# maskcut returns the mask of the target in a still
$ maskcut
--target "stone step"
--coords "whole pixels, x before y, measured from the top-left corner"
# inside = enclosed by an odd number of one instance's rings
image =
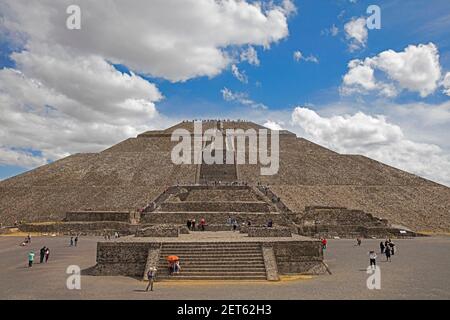
[[[164,249],[160,251],[165,254],[167,253],[170,254],[193,254],[202,253],[206,254],[210,253],[227,254],[246,254],[255,253],[259,251],[251,248],[249,249],[237,249],[233,250],[222,248],[224,249],[216,249],[212,248],[204,249],[195,248],[169,249]]]
[[[226,258],[233,257],[261,257],[262,255],[263,254],[257,252],[253,253],[242,253],[242,254],[230,252],[222,253],[205,253],[201,252],[189,253],[182,253],[174,254],[174,253],[170,251],[171,252],[162,252],[161,255],[164,258],[171,255],[175,255],[181,258],[179,259],[193,257],[191,258],[200,257],[222,257]]]
[[[247,271],[249,270],[241,271],[217,271],[213,270],[203,271],[192,271],[186,272],[182,270],[179,274],[179,275],[190,276],[211,276],[215,275],[220,276],[251,276],[257,276],[261,275],[265,276],[266,274],[265,270],[263,271]],[[162,272],[161,275],[165,275]]]
[[[157,282],[159,279],[165,281],[189,280],[267,280],[266,275],[260,275],[250,276],[248,275],[244,276],[232,275],[234,276],[212,275],[207,275],[209,276],[202,275],[198,276],[186,275],[177,274],[179,275],[172,276],[166,275],[168,276],[157,277]]]
[[[262,256],[244,257],[245,256],[237,257],[224,257],[200,256],[194,257],[190,256],[192,257],[180,257],[180,260],[184,262],[185,261],[206,261],[204,262],[211,261],[219,261],[223,262],[234,261],[260,261],[263,259]],[[164,258],[159,259],[167,262],[168,261]]]
[[[241,268],[258,267],[264,267],[264,260],[258,261],[248,261],[250,262],[242,261],[228,263],[213,261],[206,262],[202,261],[183,261],[182,264],[183,267],[214,268],[218,267],[223,268],[233,268],[237,267]],[[165,261],[159,261],[158,265],[166,268],[169,264]]]
[[[254,272],[260,272],[265,273],[266,271],[264,266],[259,266],[244,268],[240,267],[226,268],[222,267],[218,268],[210,268],[194,267],[182,266],[182,271],[181,271],[184,275],[185,273],[198,272],[207,274],[210,273],[217,273],[219,274],[231,272],[238,272],[240,273],[249,271]],[[158,268],[159,270],[163,270],[164,266],[159,266]]]

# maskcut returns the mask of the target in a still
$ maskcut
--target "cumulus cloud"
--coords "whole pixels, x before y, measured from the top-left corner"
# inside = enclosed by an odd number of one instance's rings
[[[66,25],[66,8],[74,2],[67,0],[56,1],[45,0],[28,3],[23,1],[5,0],[0,3],[0,43],[6,42],[14,52],[10,57],[15,64],[14,69],[0,69],[0,163],[31,167],[77,152],[98,151],[107,146],[146,130],[163,127],[172,122],[159,114],[155,104],[163,98],[157,87],[137,74],[143,74],[175,81],[182,81],[201,76],[213,77],[236,62],[229,54],[229,48],[243,50],[240,59],[254,65],[260,64],[254,46],[268,47],[288,35],[287,16],[293,13],[295,7],[289,0],[277,5],[234,0],[213,1],[209,0],[158,0],[152,1],[134,0],[132,5],[118,0],[95,1],[81,0],[76,3],[81,9],[81,30],[67,30]],[[117,71],[112,64],[122,64],[134,71],[127,74]],[[248,99],[241,99],[242,104],[258,107]],[[235,65],[235,71],[245,77]]]
[[[30,164],[40,164],[49,160],[54,160],[75,152],[96,151],[122,139],[146,130],[152,126],[151,121],[159,117],[155,103],[163,97],[154,85],[135,75],[122,74],[102,59],[96,56],[78,58],[55,49],[53,56],[39,55],[26,51],[12,56],[20,70],[5,68],[0,71],[0,138],[1,158],[8,163],[30,167]],[[40,155],[31,158],[25,154],[13,151],[17,149],[29,149],[39,151]]]
[[[407,138],[400,127],[387,121],[385,117],[380,115],[374,116],[358,112],[352,115],[323,117],[309,108],[296,107],[292,114],[292,124],[301,128],[308,138],[315,142],[330,148],[338,152],[348,154],[362,154],[379,161],[428,178],[450,185],[450,156],[435,144],[415,142]]]
[[[281,122],[271,121],[272,120],[268,120],[262,125],[272,130],[276,130],[277,131],[283,130],[282,124]]]
[[[392,50],[383,51],[375,57],[367,58],[363,60],[356,59],[349,62],[348,66],[349,70],[343,78],[343,84],[341,88],[341,93],[348,94],[356,92],[363,93],[376,92],[382,95],[390,97],[397,95],[401,90],[407,90],[419,93],[421,97],[425,97],[435,92],[438,87],[441,76],[441,67],[439,61],[439,53],[437,47],[432,43],[427,44],[410,45],[400,52]],[[385,79],[375,80],[375,71],[381,72]]]
[[[222,96],[225,101],[235,102],[244,106],[250,107],[254,109],[258,109],[265,110],[269,108],[265,105],[261,103],[256,102],[253,100],[249,98],[247,93],[239,92],[234,92],[229,89],[225,87],[221,90]]]
[[[366,47],[368,36],[368,31],[366,25],[366,20],[363,16],[359,18],[354,18],[348,22],[344,25],[344,29],[346,37],[349,41],[349,50],[352,52]]]
[[[128,2],[118,0],[100,1],[81,0],[77,2],[81,9],[81,30],[69,30],[65,28],[66,8],[74,2],[70,0],[53,1],[47,0],[30,3],[13,0],[5,0],[9,13],[5,19],[10,31],[24,33],[31,42],[63,45],[80,54],[93,54],[101,56],[114,63],[121,63],[138,72],[175,81],[182,81],[200,76],[216,76],[232,62],[225,49],[230,46],[254,45],[267,47],[288,35],[287,16],[293,12],[288,0],[281,5],[271,5],[263,9],[259,3],[234,0],[213,1],[209,0],[156,0],[151,2],[151,7],[147,0],[135,0],[131,6]]]

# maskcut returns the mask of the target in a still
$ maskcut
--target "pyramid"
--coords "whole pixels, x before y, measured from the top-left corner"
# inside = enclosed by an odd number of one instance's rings
[[[308,207],[320,206],[349,208],[366,212],[374,216],[416,231],[450,231],[450,188],[359,155],[346,155],[337,153],[286,131],[280,131],[280,166],[277,174],[264,176],[260,175],[261,164],[238,164],[227,169],[211,167],[205,171],[197,164],[173,164],[171,160],[171,150],[178,142],[170,140],[173,129],[185,129],[192,132],[194,125],[192,121],[185,121],[165,130],[149,131],[123,141],[99,153],[89,153],[75,154],[0,182],[0,220],[5,226],[19,220],[30,222],[62,220],[68,211],[86,210],[101,211],[134,211],[145,206],[168,188],[175,185],[195,185],[222,170],[224,175],[228,175],[251,186],[266,185],[276,194],[291,211],[302,215]],[[202,121],[203,130],[216,128],[227,129],[262,129],[263,127],[252,122],[234,121]]]

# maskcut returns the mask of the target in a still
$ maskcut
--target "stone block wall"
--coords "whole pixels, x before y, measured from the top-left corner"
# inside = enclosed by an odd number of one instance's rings
[[[273,242],[272,245],[276,259],[279,274],[308,274],[325,273],[326,271],[325,267],[323,264],[323,253],[320,241],[291,241],[287,242]]]
[[[270,212],[271,209],[270,205],[264,202],[225,202],[191,201],[184,201],[180,202],[168,202],[162,203],[157,211],[168,212],[180,212],[184,211],[189,212]]]
[[[67,221],[87,222],[90,221],[112,221],[131,222],[131,212],[107,211],[73,211],[71,212],[67,212],[64,220]]]
[[[60,234],[71,234],[94,235],[98,235],[100,236],[104,234],[105,230],[110,233],[118,231],[122,235],[127,235],[134,234],[138,227],[125,222],[93,222],[63,222],[41,223],[33,223],[23,224],[19,226],[19,230],[23,232],[55,233]]]
[[[95,267],[94,274],[105,275],[122,275],[142,278],[148,258],[149,250],[153,249],[158,250],[161,244],[157,243],[135,242],[132,243],[123,242],[99,242],[97,245],[97,264]]]
[[[156,224],[175,224],[186,225],[186,221],[189,219],[196,219],[197,225],[201,218],[205,218],[207,225],[212,224],[226,224],[228,217],[232,217],[236,218],[239,224],[245,223],[249,219],[253,225],[263,225],[267,224],[268,220],[272,219],[274,225],[284,225],[285,222],[283,216],[277,213],[241,213],[219,212],[209,212],[205,213],[189,212],[150,212],[141,214],[141,223]]]

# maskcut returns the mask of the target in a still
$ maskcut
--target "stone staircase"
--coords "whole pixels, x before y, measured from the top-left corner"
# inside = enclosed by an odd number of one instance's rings
[[[239,242],[217,243],[212,242],[206,243],[196,242],[198,243],[166,243],[162,244],[158,266],[157,278],[160,279],[209,280],[267,280],[265,264],[260,243]],[[169,277],[168,268],[168,262],[165,258],[170,255],[177,255],[180,259],[181,272]]]

